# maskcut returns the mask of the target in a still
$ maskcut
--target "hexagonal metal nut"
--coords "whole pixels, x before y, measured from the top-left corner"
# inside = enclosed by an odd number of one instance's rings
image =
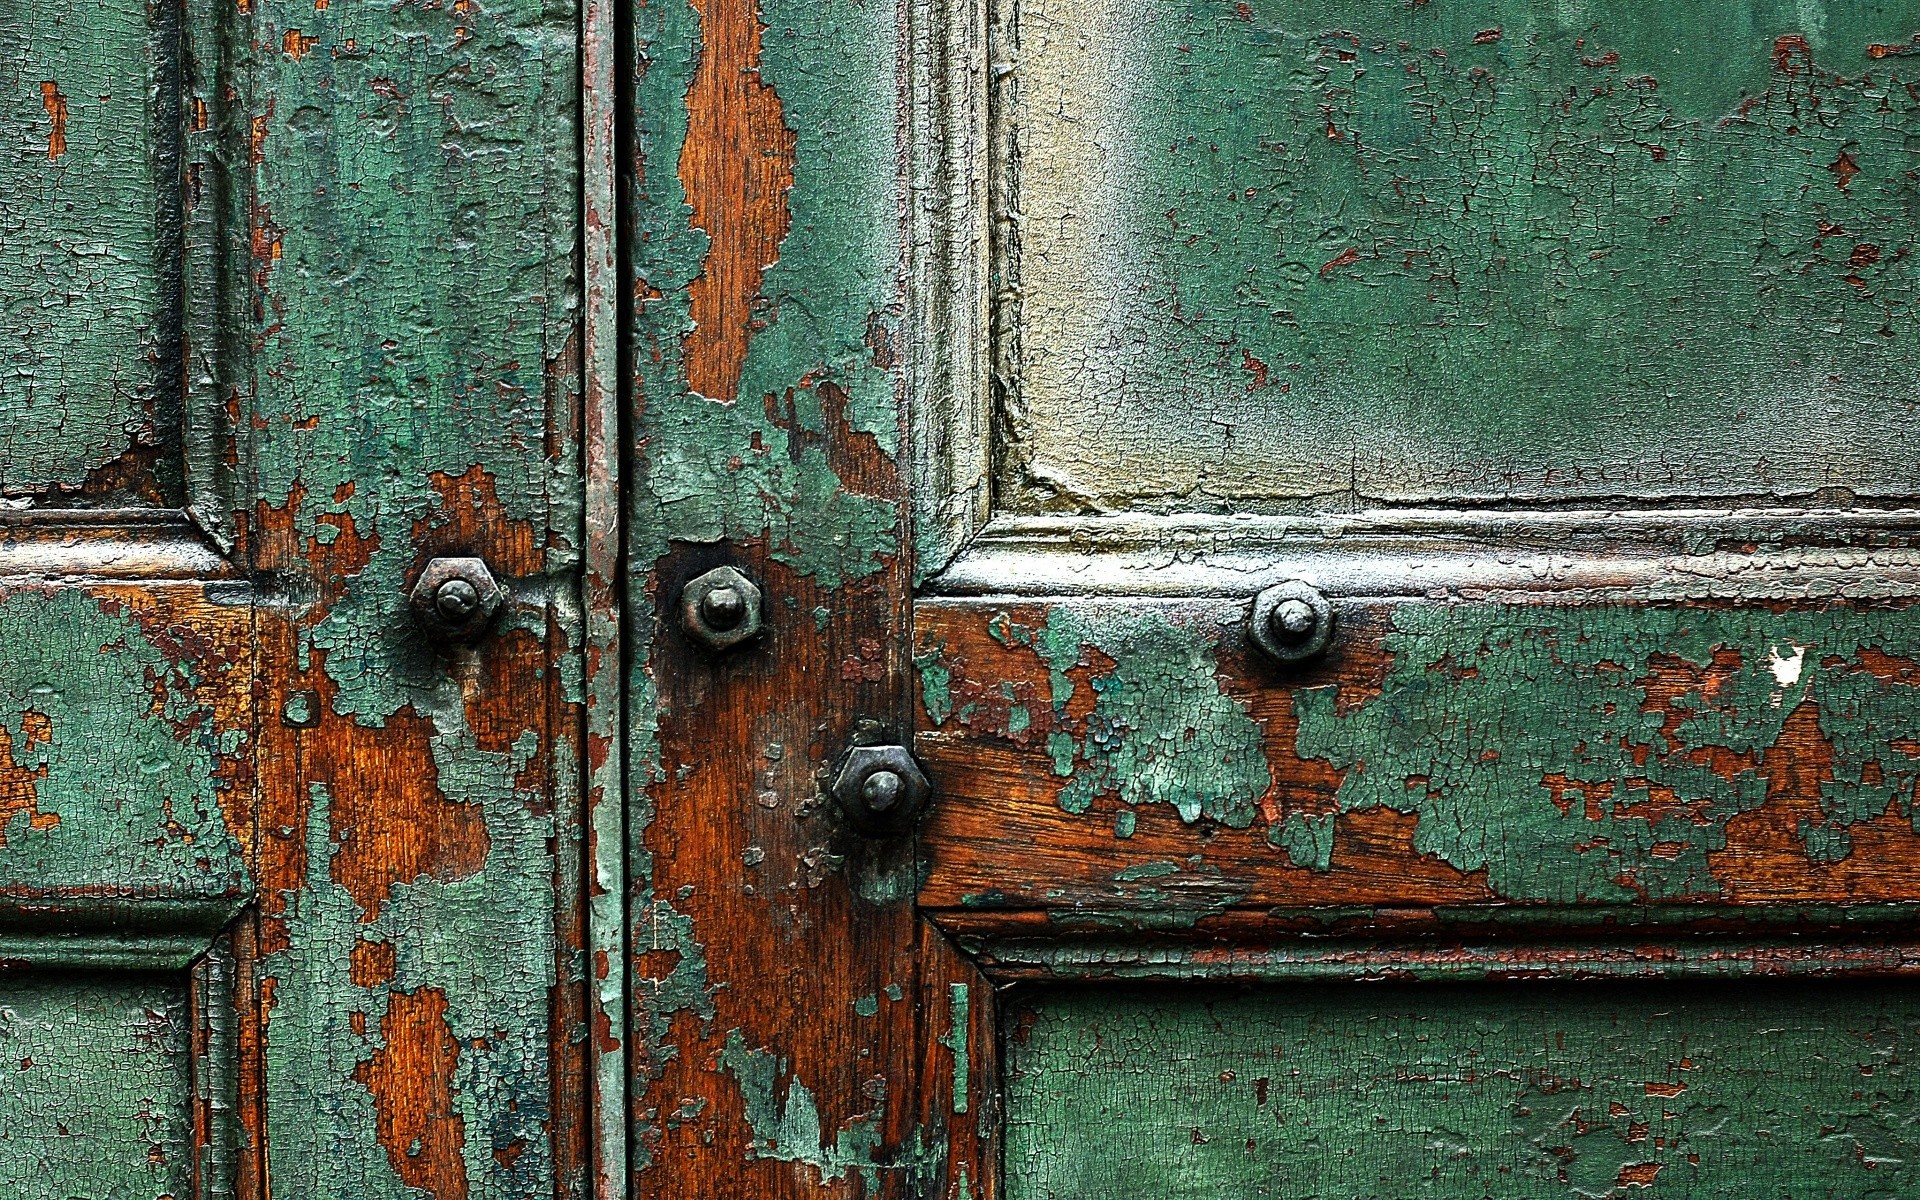
[[[432,558],[422,571],[409,597],[414,616],[424,630],[440,641],[465,645],[479,640],[503,604],[504,593],[482,559],[476,557],[452,556]]]
[[[1319,590],[1301,580],[1292,580],[1265,589],[1255,598],[1249,620],[1248,633],[1253,642],[1268,656],[1281,663],[1297,663],[1317,657],[1327,650],[1335,633],[1336,615],[1329,601]]]
[[[731,566],[719,566],[686,583],[681,594],[679,607],[682,630],[694,641],[715,652],[727,650],[759,635],[764,629],[761,590],[746,574]]]
[[[931,795],[931,785],[918,763],[905,747],[897,745],[868,745],[849,748],[834,778],[829,792],[853,828],[871,836],[887,836],[913,827]]]

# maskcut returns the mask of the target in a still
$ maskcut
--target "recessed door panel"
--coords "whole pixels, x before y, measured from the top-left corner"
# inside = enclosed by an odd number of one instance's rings
[[[0,11],[0,318],[0,495],[15,501],[95,502],[107,496],[164,504],[176,498],[181,481],[179,426],[183,367],[183,51],[182,5],[106,0],[70,5],[27,0]],[[195,110],[203,129],[208,109]]]
[[[1806,497],[1824,492],[1881,497],[1914,495],[1920,473],[1886,430],[1908,417],[1920,372],[1914,365],[1912,144],[1920,129],[1910,11],[1872,0],[1595,6],[1508,0],[1462,4],[1202,0],[1145,6],[1113,0],[1001,5],[1006,72],[994,100],[1004,139],[1002,336],[1006,386],[998,504],[1019,512],[1126,508],[1218,512],[1399,503]]]
[[[1040,992],[1007,1006],[1007,1200],[1123,1200],[1128,1197],[1353,1200],[1580,1197],[1721,1200],[1731,1197],[1890,1197],[1912,1194],[1920,1125],[1907,1065],[1920,1034],[1920,1006],[1907,985],[1320,984],[1237,993],[1117,990]]]
[[[0,975],[0,1147],[0,1191],[19,1200],[186,1200],[195,1176],[192,1021],[187,989],[182,976],[14,970]]]

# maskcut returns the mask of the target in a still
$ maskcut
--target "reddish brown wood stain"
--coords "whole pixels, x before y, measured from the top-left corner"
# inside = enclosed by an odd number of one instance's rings
[[[794,181],[795,136],[785,125],[779,96],[758,76],[763,26],[754,0],[695,0],[703,36],[700,62],[686,99],[689,123],[678,170],[697,226],[708,234],[710,242],[701,275],[690,283],[688,297],[693,324],[684,341],[686,384],[701,395],[730,404],[737,399],[740,375],[754,327],[753,309],[763,273],[775,260],[792,222],[786,196]]]
[[[69,114],[67,98],[59,91],[57,81],[43,81],[40,86],[44,108],[51,122],[47,145],[47,156],[50,161],[56,161],[66,152],[66,130]]]
[[[376,1133],[398,1178],[406,1185],[423,1190],[433,1200],[467,1200],[468,1183],[462,1152],[465,1137],[464,1120],[453,1106],[453,1078],[461,1050],[446,1023],[447,998],[439,988],[423,988],[415,992],[391,992],[388,1010],[379,1024],[384,1045],[354,1071],[354,1079],[366,1086],[374,1100]]]
[[[16,763],[12,731],[0,726],[0,848],[7,846],[7,826],[21,813],[27,814],[27,829],[42,830],[56,827],[61,820],[57,812],[40,812],[37,785],[47,774],[48,766],[26,767]],[[28,751],[52,739],[51,721],[43,714],[28,709],[18,722],[22,749]]]
[[[337,848],[331,862],[331,875],[355,899],[365,921],[373,921],[395,886],[427,877],[447,881],[470,877],[484,865],[490,844],[481,806],[449,800],[440,788],[438,768],[433,755],[434,722],[407,708],[389,718],[383,727],[369,727],[331,713],[331,683],[319,672],[317,695],[323,715],[312,738],[306,739],[307,780],[328,789],[331,839]]]

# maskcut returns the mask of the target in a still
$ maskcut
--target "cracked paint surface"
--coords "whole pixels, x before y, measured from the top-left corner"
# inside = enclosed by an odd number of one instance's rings
[[[934,858],[921,903],[981,911],[1035,906],[1143,920],[1236,907],[1519,904],[1546,907],[1877,905],[1914,902],[1909,862],[1919,839],[1920,750],[1906,732],[1920,689],[1920,627],[1910,606],[1380,604],[1347,606],[1340,645],[1324,664],[1279,673],[1240,643],[1241,607],[1221,603],[925,604],[918,613],[926,757],[947,793],[927,832]],[[1004,854],[1008,839],[1046,849],[1038,856]]]
[[[854,735],[905,737],[906,488],[894,461],[902,445],[903,360],[897,351],[906,319],[899,92],[905,11],[838,0],[685,0],[633,7],[631,190],[633,486],[626,532],[631,606],[654,619],[633,623],[627,716],[634,1195],[977,1196],[978,1165],[947,1169],[947,1079],[935,1109],[912,1031],[923,986],[942,998],[958,965],[919,950],[904,845],[869,846],[847,830],[821,792],[825,771]],[[720,657],[703,652],[677,626],[678,592],[686,580],[723,562],[748,572],[766,595],[765,635]]]
[[[180,324],[180,125],[179,6],[117,0],[92,6],[10,3],[0,17],[0,496],[17,501],[96,501],[110,494],[122,503],[166,503],[179,487],[178,449]]]
[[[0,622],[9,632],[0,649],[0,808],[0,889],[15,895],[83,904],[88,896],[190,902],[242,897],[250,886],[248,818],[252,777],[252,657],[246,608],[208,605],[190,588],[101,592],[17,586],[0,593]]]
[[[1046,627],[1032,631],[1001,615],[989,623],[994,636],[1010,644],[1034,645],[1050,667],[1043,729],[1037,733],[1029,706],[1008,703],[1005,728],[1012,739],[1045,735],[1055,774],[1066,780],[1057,801],[1066,812],[1085,813],[1096,796],[1113,796],[1127,806],[1152,803],[1170,804],[1187,823],[1204,817],[1242,829],[1254,823],[1257,803],[1273,785],[1261,747],[1261,731],[1242,705],[1223,693],[1214,680],[1212,650],[1201,632],[1156,617],[1117,612],[1080,612],[1062,605],[1048,611]],[[1019,697],[1018,687],[1002,687],[1003,696]],[[973,714],[965,708],[957,715],[964,721]]]
[[[1136,507],[1211,511],[1455,500],[1797,496],[1835,487],[1877,497],[1914,495],[1920,474],[1880,431],[1903,418],[1915,382],[1911,140],[1920,131],[1911,10],[1882,0],[1726,4],[1705,0],[1611,9],[1523,0],[1407,4],[1396,0],[1186,0],[1142,10],[1121,0],[1053,0],[1011,8],[1003,99],[1014,129],[1016,237],[1006,251],[1020,285],[1008,303],[1023,357],[1006,404],[1001,503],[1032,512]]]
[[[265,708],[256,976],[263,1076],[256,1120],[274,1193],[466,1200],[555,1195],[583,1179],[578,1139],[581,947],[573,941],[574,759],[559,748],[578,688],[575,580],[580,544],[574,258],[578,183],[574,157],[578,91],[577,17],[568,3],[364,5],[253,3],[252,393],[245,401],[250,497],[239,517],[245,552],[283,591],[262,614]],[[492,630],[470,650],[438,647],[416,627],[406,600],[415,575],[433,555],[480,556],[508,595]]]
[[[1569,1200],[1726,1196],[1732,1179],[1744,1195],[1894,1197],[1910,1193],[1920,1132],[1907,1066],[1920,1018],[1905,985],[1692,984],[1586,986],[1351,985],[1282,986],[1255,994],[1086,991],[1043,992],[1008,1015],[1008,1200],[1103,1200],[1150,1194],[1169,1197],[1565,1197]]]
[[[194,1171],[189,1032],[192,1019],[185,988],[177,977],[110,976],[85,972],[15,972],[7,975],[0,1007],[0,1060],[5,1063],[6,1085],[0,1088],[0,1189],[21,1200],[151,1200],[191,1196]]]
[[[1384,807],[1416,817],[1411,848],[1467,872],[1485,871],[1489,887],[1502,898],[1554,902],[1658,901],[1746,892],[1753,885],[1719,877],[1720,858],[1738,858],[1751,822],[1741,820],[1791,789],[1800,805],[1792,837],[1772,853],[1800,853],[1809,869],[1846,868],[1855,830],[1872,839],[1919,829],[1920,747],[1909,737],[1907,716],[1920,699],[1920,629],[1910,611],[1840,609],[1779,613],[1742,609],[1664,608],[1610,609],[1408,608],[1397,611],[1385,648],[1394,659],[1377,695],[1343,707],[1337,689],[1306,689],[1297,694],[1298,752],[1345,772],[1335,802],[1342,813]],[[1807,746],[1814,760],[1789,766],[1786,755],[1792,745]]]

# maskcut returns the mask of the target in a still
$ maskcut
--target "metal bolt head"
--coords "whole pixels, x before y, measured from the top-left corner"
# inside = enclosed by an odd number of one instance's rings
[[[1299,598],[1291,598],[1282,601],[1275,609],[1271,621],[1275,635],[1285,641],[1296,644],[1309,638],[1318,624],[1318,615],[1310,604]]]
[[[762,594],[757,585],[742,572],[731,566],[719,566],[686,583],[680,598],[680,617],[683,630],[692,640],[712,651],[725,651],[756,636],[763,630]]]
[[[868,836],[888,836],[910,829],[932,793],[930,783],[909,750],[899,745],[856,746],[848,750],[831,784],[831,795],[853,827]]]
[[[891,810],[901,800],[906,788],[905,781],[894,771],[882,769],[870,774],[862,785],[862,798],[866,807],[873,811],[883,813]]]
[[[701,600],[701,616],[707,625],[717,630],[730,630],[736,627],[746,614],[745,599],[738,588],[724,585],[709,592]]]
[[[418,577],[410,596],[411,609],[422,628],[436,639],[453,644],[469,644],[480,639],[502,605],[505,594],[482,560],[476,557],[450,556],[431,559]]]
[[[451,622],[461,622],[470,616],[479,603],[479,593],[472,583],[465,579],[453,578],[441,584],[435,594],[435,607],[441,616]]]
[[[1248,626],[1249,637],[1271,659],[1285,663],[1300,662],[1322,655],[1331,643],[1335,625],[1335,612],[1325,596],[1308,584],[1296,579],[1268,588],[1255,598]]]

